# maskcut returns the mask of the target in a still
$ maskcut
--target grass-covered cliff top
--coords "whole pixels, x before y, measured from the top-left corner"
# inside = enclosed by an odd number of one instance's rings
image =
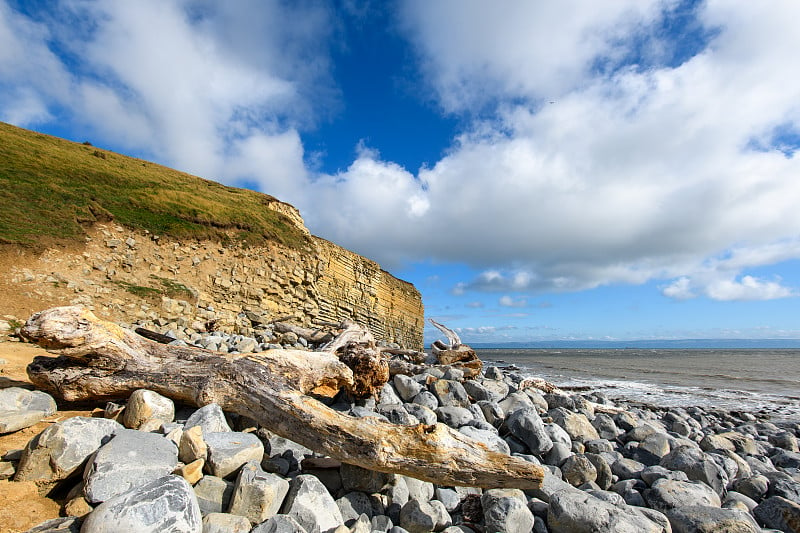
[[[0,243],[24,245],[37,247],[54,242],[77,242],[83,239],[85,226],[97,221],[112,221],[126,226],[180,239],[210,239],[222,242],[241,241],[256,245],[268,239],[297,249],[306,242],[306,235],[288,217],[267,207],[276,198],[253,191],[229,187],[139,159],[131,158],[86,144],[81,144],[19,128],[0,122]]]

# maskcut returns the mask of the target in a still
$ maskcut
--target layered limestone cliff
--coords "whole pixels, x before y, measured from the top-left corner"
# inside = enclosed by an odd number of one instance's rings
[[[320,238],[311,237],[305,249],[297,250],[270,243],[261,247],[225,246],[209,241],[180,242],[142,232],[138,232],[113,224],[96,225],[89,231],[84,245],[68,248],[52,248],[37,254],[24,249],[5,250],[0,270],[7,292],[12,287],[17,291],[16,302],[33,311],[56,304],[77,304],[87,306],[102,316],[125,322],[152,321],[165,325],[172,321],[184,326],[250,334],[258,324],[284,318],[304,327],[350,319],[368,327],[376,337],[409,348],[422,349],[423,308],[419,292],[413,286],[383,271],[376,263]],[[292,219],[302,227],[302,220],[294,210]],[[281,202],[281,209],[295,209]]]

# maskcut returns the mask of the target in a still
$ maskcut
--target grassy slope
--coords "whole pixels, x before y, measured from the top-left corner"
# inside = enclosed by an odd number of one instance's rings
[[[306,242],[304,234],[285,216],[266,207],[274,198],[257,192],[229,187],[142,160],[22,129],[0,122],[0,243],[36,246],[55,241],[67,242],[80,240],[84,234],[82,224],[112,219],[117,223],[161,235],[179,238],[208,238],[222,242],[233,240],[257,244],[267,239],[298,249]]]

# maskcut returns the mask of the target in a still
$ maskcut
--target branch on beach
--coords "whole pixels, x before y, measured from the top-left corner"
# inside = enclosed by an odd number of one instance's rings
[[[292,350],[274,350],[241,356],[222,354],[199,348],[164,345],[148,340],[112,323],[98,319],[88,310],[78,307],[59,307],[34,314],[22,329],[23,336],[52,352],[60,354],[58,358],[38,357],[28,366],[28,374],[34,384],[68,401],[115,399],[126,397],[136,389],[147,388],[176,400],[199,406],[215,402],[225,410],[252,418],[267,429],[335,459],[373,470],[403,474],[444,485],[537,488],[545,475],[542,467],[521,459],[497,452],[442,424],[404,426],[383,422],[373,418],[356,418],[331,409],[312,396],[341,389],[351,391],[358,386],[353,371],[333,353]],[[360,348],[369,351],[368,343]]]

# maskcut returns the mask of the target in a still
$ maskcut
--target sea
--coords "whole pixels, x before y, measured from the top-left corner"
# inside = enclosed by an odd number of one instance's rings
[[[600,391],[613,400],[623,400],[663,407],[680,407],[699,406],[704,408],[761,413],[776,421],[800,421],[800,349],[495,349],[483,348],[476,351],[486,366],[515,367],[522,376],[542,378],[564,389],[574,391]]]

